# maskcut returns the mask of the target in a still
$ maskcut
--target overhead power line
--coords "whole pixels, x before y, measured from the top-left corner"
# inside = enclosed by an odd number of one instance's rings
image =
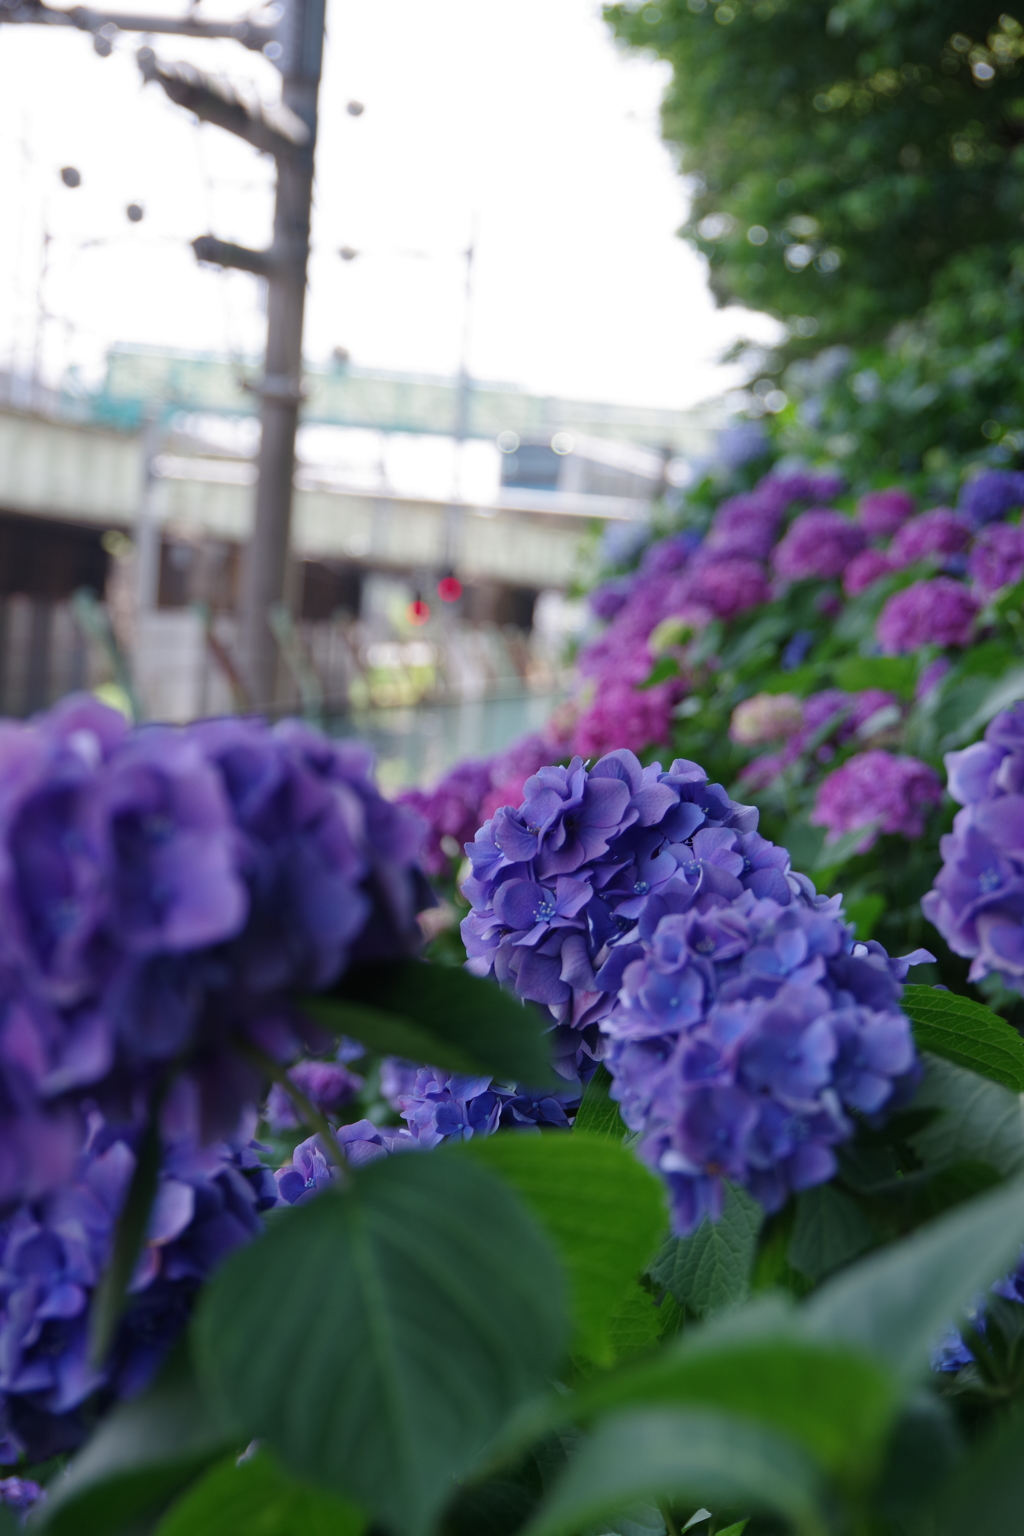
[[[0,0],[0,24],[39,24],[73,28],[100,36],[106,27],[125,32],[180,35],[218,39],[231,39],[254,51],[272,50],[279,42],[277,26],[263,26],[245,19],[235,22],[206,22],[190,17],[164,18],[135,13],[96,11],[79,5],[67,11],[32,0]]]

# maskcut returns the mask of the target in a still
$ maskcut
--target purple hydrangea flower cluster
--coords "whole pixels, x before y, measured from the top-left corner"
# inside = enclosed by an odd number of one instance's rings
[[[834,842],[844,835],[866,829],[857,850],[864,853],[873,846],[880,832],[900,834],[913,840],[923,834],[926,814],[942,799],[942,787],[937,774],[927,765],[914,757],[894,755],[879,748],[856,754],[821,781],[809,819],[811,823],[827,828],[827,843]]]
[[[129,1289],[129,1302],[108,1362],[99,1368],[88,1360],[89,1303],[112,1253],[116,1225],[135,1164],[134,1133],[123,1134],[92,1113],[88,1140],[70,1181],[41,1199],[20,1204],[0,1225],[0,1463],[15,1463],[23,1454],[33,1463],[72,1448],[83,1438],[96,1408],[117,1397],[131,1396],[147,1384],[185,1326],[198,1287],[231,1251],[261,1231],[261,1212],[278,1202],[273,1179],[253,1150],[222,1145],[201,1149],[186,1140],[166,1149],[147,1240]]]
[[[658,762],[644,769],[629,750],[603,756],[589,771],[578,758],[566,768],[544,768],[529,781],[521,807],[498,812],[466,848],[474,871],[463,887],[472,908],[461,928],[473,973],[487,975],[552,1012],[556,1070],[576,1088],[601,1054],[599,1022],[609,1012],[641,923],[713,891],[730,901],[747,889],[785,903],[812,895],[815,886],[790,870],[788,853],[757,834],[757,808],[737,804],[694,763],[678,758],[665,773]]]
[[[831,500],[844,489],[841,477],[825,473],[800,471],[766,476],[750,492],[724,500],[715,512],[703,544],[693,532],[678,533],[649,546],[633,578],[618,578],[601,589],[597,601],[600,614],[610,617],[609,627],[582,650],[577,662],[581,676],[595,681],[598,696],[609,685],[616,685],[623,694],[618,703],[625,704],[625,691],[647,679],[653,662],[647,639],[665,618],[678,618],[698,629],[717,617],[727,621],[769,599],[770,593],[765,564],[787,509],[802,502]],[[573,749],[587,754],[627,743],[637,750],[664,737],[668,711],[681,689],[677,683],[663,689],[660,707],[652,705],[631,718],[631,735],[610,736],[603,727],[607,709],[597,697],[579,739],[573,740]],[[658,726],[657,734],[644,736],[642,732]]]
[[[945,757],[948,794],[963,807],[955,816],[952,832],[939,840],[943,864],[932,889],[923,897],[922,909],[955,953],[971,958],[970,981],[977,981],[989,974],[998,974],[1007,986],[1024,992],[1024,704],[1016,704],[990,721],[982,741]]]
[[[884,604],[876,626],[876,636],[884,652],[891,655],[906,654],[927,645],[964,647],[969,644],[973,635],[979,604],[966,585],[948,576],[942,576],[929,580],[921,580],[891,595]]]
[[[910,519],[898,530],[887,552],[888,559],[892,568],[903,569],[930,556],[946,557],[960,554],[970,542],[974,530],[966,515],[944,508],[935,508]]]
[[[34,1507],[43,1496],[44,1490],[36,1481],[15,1476],[0,1478],[0,1504],[19,1511],[26,1512]]]
[[[950,1327],[931,1352],[931,1369],[944,1373],[954,1374],[974,1363],[974,1356],[958,1329]],[[1014,1269],[990,1286],[990,1292],[1010,1302],[1024,1304],[1024,1252],[1022,1252]],[[966,1313],[967,1318],[975,1330],[983,1335],[986,1330],[986,1308],[983,1297],[976,1297]]]
[[[287,1076],[315,1107],[324,1114],[334,1113],[352,1101],[364,1084],[364,1079],[349,1068],[348,1062],[365,1055],[365,1046],[344,1039],[334,1060],[309,1059],[300,1061],[288,1070]],[[271,1131],[277,1134],[297,1128],[301,1123],[291,1098],[279,1083],[274,1083],[262,1114]]]
[[[524,804],[497,812],[467,847],[473,871],[462,888],[473,908],[461,926],[472,972],[491,974],[522,997],[548,1007],[555,1021],[554,1055],[558,1072],[575,1086],[601,1052],[597,1022],[609,1010],[617,984],[607,967],[646,909],[678,892],[723,888],[733,894],[747,887],[789,899],[788,855],[756,835],[757,810],[736,804],[693,763],[677,759],[665,773],[657,763],[645,769],[631,752],[621,749],[603,756],[589,771],[578,757],[567,767],[546,767],[526,783]]]
[[[889,487],[865,494],[857,504],[857,519],[868,537],[873,539],[891,537],[916,511],[916,502],[912,495],[900,487]]]
[[[850,597],[857,596],[880,579],[893,571],[894,566],[885,552],[875,548],[867,548],[854,556],[843,573],[842,583],[845,594]]]
[[[295,721],[270,728],[240,719],[205,721],[184,729],[156,726],[131,731],[121,716],[88,697],[74,697],[27,724],[0,724],[0,1206],[43,1195],[69,1178],[83,1137],[78,1105],[86,1090],[117,1121],[135,1116],[147,1093],[171,1072],[176,1082],[167,1106],[205,1140],[234,1135],[246,1111],[261,1095],[261,1073],[233,1049],[238,1037],[287,1062],[311,1033],[288,999],[296,988],[321,988],[334,982],[355,952],[366,960],[413,952],[418,943],[417,907],[424,904],[425,886],[416,862],[423,827],[410,812],[383,799],[372,780],[370,752],[357,742],[334,742]]]
[[[815,508],[800,514],[792,523],[774,551],[773,561],[776,574],[786,582],[809,578],[828,579],[840,576],[854,557],[864,548],[866,537],[863,529],[849,517],[835,510]]]
[[[702,628],[715,617],[728,621],[769,599],[770,591],[764,565],[744,554],[722,552],[706,544],[693,558],[677,593],[677,613],[696,629]]]
[[[390,1099],[407,1123],[413,1142],[428,1149],[450,1140],[461,1141],[492,1134],[500,1128],[568,1128],[579,1106],[582,1085],[561,1091],[531,1091],[516,1085],[498,1085],[491,1077],[449,1074],[434,1068],[417,1068],[391,1063],[394,1085]],[[584,1069],[583,1079],[593,1073]]]
[[[486,761],[468,759],[459,763],[441,778],[432,790],[406,789],[396,799],[418,814],[427,825],[428,833],[420,856],[426,874],[437,877],[449,873],[451,859],[472,836],[479,821],[479,807],[491,788],[490,764]]]
[[[1010,511],[1024,505],[1024,473],[995,469],[982,471],[964,486],[959,499],[960,508],[976,527],[1002,518]]]
[[[609,1043],[606,1057],[623,1120],[639,1137],[637,1154],[665,1177],[670,1191],[675,1232],[686,1236],[705,1216],[718,1217],[726,1179],[748,1188],[769,1212],[778,1209],[789,1194],[825,1181],[836,1171],[835,1147],[853,1134],[852,1112],[874,1116],[914,1079],[916,1060],[909,1022],[900,1009],[901,983],[910,965],[928,957],[922,952],[892,961],[878,943],[858,944],[840,914],[840,898],[815,898],[802,889],[785,903],[751,889],[732,894],[708,889],[648,910],[640,920],[640,945],[630,945],[615,1006],[601,1023]]]
[[[605,582],[590,592],[587,600],[593,614],[599,619],[607,621],[615,617],[627,601],[631,585],[630,577],[622,576]]]
[[[975,592],[982,600],[987,600],[1003,587],[1018,583],[1024,576],[1024,529],[1019,524],[993,523],[980,531],[972,544],[968,559],[967,570]]]
[[[273,1175],[280,1203],[288,1205],[305,1203],[330,1184],[338,1169],[325,1155],[318,1135],[314,1134],[295,1147],[290,1162]],[[367,1118],[340,1126],[334,1133],[337,1146],[348,1165],[357,1167],[393,1152],[412,1149],[416,1144],[407,1130],[377,1126]]]
[[[712,518],[705,542],[706,547],[724,555],[741,555],[764,561],[770,554],[785,507],[778,497],[759,490],[732,496],[720,504]]]

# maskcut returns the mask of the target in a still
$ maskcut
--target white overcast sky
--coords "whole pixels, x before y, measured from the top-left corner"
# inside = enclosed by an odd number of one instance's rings
[[[713,309],[701,261],[674,234],[685,213],[685,192],[656,128],[664,67],[620,53],[590,0],[329,0],[306,340],[306,355],[316,363],[343,345],[359,365],[448,374],[457,366],[462,322],[462,252],[476,226],[477,258],[469,365],[475,376],[581,398],[682,407],[718,392],[733,379],[714,359],[740,333],[767,340],[776,330],[767,317]],[[120,340],[242,355],[260,352],[263,325],[256,279],[197,268],[188,241],[201,232],[256,245],[270,237],[272,163],[215,127],[199,126],[154,86],[142,88],[133,55],[140,38],[122,35],[111,58],[98,58],[87,36],[68,29],[1,26],[0,48],[0,368],[31,369],[43,308],[42,367],[51,382],[73,365],[95,380],[108,344]],[[156,38],[158,53],[255,81],[263,95],[276,95],[279,79],[270,63],[238,46]],[[200,15],[237,16],[242,6],[203,0]],[[42,306],[39,285],[43,228],[52,232]],[[81,171],[82,187],[67,191],[58,172],[69,163]],[[176,14],[177,0],[137,0],[135,7]],[[133,200],[145,206],[143,223],[130,225],[123,210]],[[359,119],[344,110],[352,98],[366,104]],[[361,251],[350,263],[336,255],[343,244]]]

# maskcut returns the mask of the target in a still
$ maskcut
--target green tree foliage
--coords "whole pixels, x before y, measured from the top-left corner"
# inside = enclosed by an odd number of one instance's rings
[[[854,483],[882,483],[924,471],[928,493],[941,500],[954,498],[961,474],[976,465],[1013,466],[1024,447],[1024,388],[1019,361],[1024,343],[1024,245],[978,247],[958,254],[935,279],[933,298],[916,318],[896,325],[887,337],[860,347],[829,347],[816,359],[795,358],[780,381],[793,407],[776,418],[773,433],[783,450],[839,462]]]
[[[605,13],[619,39],[669,60],[674,74],[663,107],[664,136],[680,147],[682,169],[691,176],[696,196],[684,232],[709,259],[713,291],[721,302],[739,301],[790,322],[791,335],[856,344],[877,339],[936,299],[962,307],[978,275],[964,256],[983,247],[987,253],[984,288],[996,293],[1013,270],[1024,208],[1024,82],[1020,74],[1024,29],[1015,18],[976,0],[722,0],[653,0],[610,6]],[[979,317],[963,313],[953,319],[970,327]]]

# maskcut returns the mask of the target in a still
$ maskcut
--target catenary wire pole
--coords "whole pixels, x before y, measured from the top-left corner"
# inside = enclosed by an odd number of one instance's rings
[[[281,101],[269,106],[224,79],[211,76],[189,64],[164,62],[147,46],[136,55],[144,80],[158,83],[171,100],[275,157],[277,173],[273,237],[268,250],[252,250],[205,234],[192,242],[198,260],[254,273],[267,280],[267,342],[263,377],[251,386],[260,398],[261,432],[253,523],[243,566],[240,637],[240,667],[255,707],[272,709],[277,699],[278,645],[270,619],[286,597],[298,414],[302,396],[302,342],[309,247],[318,93],[322,67],[325,0],[284,0],[278,22],[267,28],[245,20],[234,23],[203,22],[193,17],[163,18],[77,7],[67,12],[31,0],[0,0],[0,23],[70,26],[91,33],[98,52],[108,54],[116,31],[233,39],[270,57],[282,75]]]

